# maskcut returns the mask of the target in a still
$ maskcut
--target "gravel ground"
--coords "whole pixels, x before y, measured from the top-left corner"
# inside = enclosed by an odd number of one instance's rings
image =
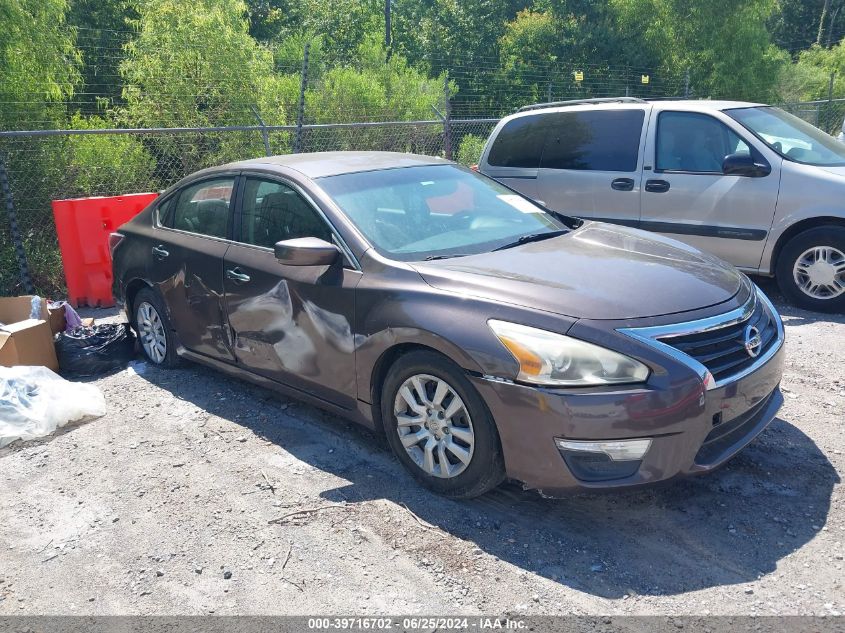
[[[817,315],[785,306],[772,282],[762,282],[782,311],[787,328],[786,403],[775,423],[752,445],[716,474],[645,490],[547,500],[509,485],[469,503],[446,500],[419,489],[374,435],[332,415],[194,365],[167,372],[143,365],[93,381],[105,392],[109,408],[106,417],[67,428],[52,437],[0,450],[0,614],[457,614],[836,614],[845,610],[843,563],[845,528],[842,485],[845,396],[845,317]]]

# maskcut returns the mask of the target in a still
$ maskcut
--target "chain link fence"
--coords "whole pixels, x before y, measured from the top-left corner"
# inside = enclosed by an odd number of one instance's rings
[[[345,150],[386,150],[444,156],[468,165],[477,162],[486,139],[499,118],[526,104],[569,99],[627,96],[655,99],[686,97],[731,97],[736,95],[698,94],[684,68],[669,72],[621,66],[526,60],[505,67],[498,57],[463,65],[443,60],[427,60],[421,71],[407,67],[383,72],[357,59],[341,66],[318,59],[287,59],[272,51],[277,93],[273,99],[227,98],[238,93],[229,75],[214,78],[201,93],[184,95],[176,91],[142,95],[152,107],[144,125],[133,123],[127,109],[119,65],[130,37],[127,33],[79,31],[77,42],[88,69],[83,85],[64,103],[50,103],[34,93],[30,102],[0,103],[17,130],[0,131],[0,181],[7,180],[4,204],[0,204],[0,296],[28,291],[59,297],[63,294],[64,278],[51,211],[51,200],[161,190],[200,168],[262,155]],[[833,99],[787,104],[783,107],[826,131],[838,134],[845,111],[845,99]],[[29,277],[21,273],[22,254],[28,262]]]
[[[14,217],[8,208],[0,214],[0,295],[34,292],[58,296],[63,293],[64,279],[52,215],[51,201],[66,198],[118,195],[133,192],[158,191],[201,168],[258,156],[290,153],[297,143],[301,152],[357,150],[382,150],[454,157],[466,164],[476,163],[484,142],[498,119],[470,119],[328,124],[304,124],[298,132],[296,126],[243,126],[239,127],[132,130],[48,130],[0,133],[0,169],[8,180],[8,201],[12,201]],[[28,265],[29,289],[21,273],[11,223],[16,218],[17,230]]]
[[[778,106],[836,137],[842,131],[845,118],[845,99],[832,99],[816,101],[781,104]]]

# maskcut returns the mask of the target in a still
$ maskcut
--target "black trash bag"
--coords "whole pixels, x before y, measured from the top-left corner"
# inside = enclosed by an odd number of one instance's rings
[[[80,326],[69,332],[61,332],[56,339],[56,350],[61,373],[79,376],[94,376],[117,370],[126,366],[135,357],[135,337],[127,324],[102,324],[88,327]]]

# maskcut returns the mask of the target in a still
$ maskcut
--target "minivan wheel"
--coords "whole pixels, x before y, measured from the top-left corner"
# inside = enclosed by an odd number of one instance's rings
[[[460,368],[439,354],[419,350],[403,356],[392,366],[382,389],[381,412],[388,441],[395,455],[417,480],[430,489],[445,496],[456,498],[469,498],[483,494],[502,482],[505,475],[498,434],[489,411]]]
[[[833,226],[822,226],[805,231],[790,240],[780,253],[776,266],[776,274],[779,287],[786,297],[801,308],[824,312],[845,312],[845,227]]]
[[[151,289],[145,288],[140,291],[135,298],[134,305],[133,326],[138,335],[139,342],[144,355],[149,362],[162,367],[173,367],[177,365],[179,359],[177,355],[170,322],[159,298]]]

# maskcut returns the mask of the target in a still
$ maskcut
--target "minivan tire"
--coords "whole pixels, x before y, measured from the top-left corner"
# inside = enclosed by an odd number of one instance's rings
[[[171,323],[163,302],[155,291],[150,288],[144,288],[138,292],[132,303],[132,326],[138,336],[139,345],[144,356],[147,361],[157,366],[167,368],[173,368],[179,365],[180,359],[176,352],[176,344]],[[161,327],[156,329],[163,338],[165,349],[162,356],[152,354],[145,343],[145,327],[143,323],[139,323],[139,312],[144,306],[148,306],[158,318]]]
[[[421,350],[411,352],[401,357],[390,367],[381,392],[380,412],[388,443],[397,458],[416,480],[429,489],[441,495],[452,498],[472,498],[483,494],[499,485],[506,478],[499,436],[493,419],[485,404],[460,367],[438,353]],[[473,447],[469,462],[459,474],[447,477],[431,475],[413,459],[400,438],[399,423],[395,410],[399,391],[408,381],[420,376],[430,378],[433,384],[443,381],[460,399],[465,407],[473,437]],[[423,432],[422,425],[416,425],[405,431],[410,434],[412,429]],[[443,440],[459,441],[457,435],[450,437],[444,433]],[[454,399],[451,391],[445,398]]]
[[[803,258],[808,251],[818,247],[827,247],[834,250],[829,252],[835,261],[839,262],[839,255],[845,256],[845,227],[833,225],[825,225],[806,230],[789,240],[780,253],[776,265],[776,276],[778,284],[785,297],[800,308],[822,312],[845,312],[845,291],[834,297],[829,298],[815,297],[805,292],[796,280],[795,272],[798,261]]]

